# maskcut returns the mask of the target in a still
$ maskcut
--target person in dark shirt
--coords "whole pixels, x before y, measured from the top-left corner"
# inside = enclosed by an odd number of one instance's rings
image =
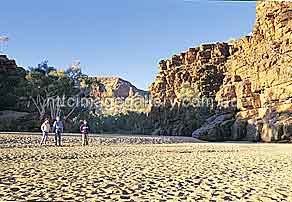
[[[88,145],[88,135],[90,131],[90,128],[86,120],[84,120],[80,127],[80,131],[82,135],[82,146],[84,146]]]
[[[60,119],[60,117],[56,117],[56,120],[53,125],[53,131],[55,134],[55,145],[57,146],[61,146],[61,133],[63,133],[64,128],[63,124]]]

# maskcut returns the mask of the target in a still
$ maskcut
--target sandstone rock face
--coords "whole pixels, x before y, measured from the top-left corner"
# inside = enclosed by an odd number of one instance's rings
[[[230,46],[226,43],[219,43],[215,44],[205,44],[195,48],[190,48],[187,52],[172,56],[170,59],[160,61],[158,66],[159,70],[159,74],[157,75],[156,79],[151,85],[149,89],[152,97],[161,101],[162,103],[176,101],[180,101],[181,90],[184,83],[189,83],[193,88],[198,86],[198,96],[203,96],[214,97],[222,83],[224,77],[223,73],[225,72],[225,63],[230,53]]]
[[[15,71],[17,67],[15,60],[13,60],[7,59],[9,58],[5,55],[0,55],[0,73],[6,73],[10,71]]]
[[[234,124],[233,114],[229,113],[224,114],[216,115],[215,115],[206,120],[205,124],[200,128],[197,130],[193,132],[192,137],[199,138],[203,140],[212,141],[222,141],[229,140],[231,135],[230,127]]]
[[[226,64],[227,72],[222,86],[217,94],[216,99],[223,108],[233,107],[240,111],[236,115],[237,121],[233,128],[234,131],[240,131],[241,135],[233,133],[234,140],[245,139],[253,141],[260,140],[267,142],[287,140],[292,139],[292,134],[283,128],[289,128],[291,121],[292,82],[291,78],[292,74],[292,2],[270,2],[261,2],[257,4],[257,18],[255,27],[252,35],[235,42],[232,47],[233,53],[228,60]]]
[[[116,77],[91,77],[87,79],[90,81],[89,90],[89,96],[94,99],[95,102],[98,107],[98,110],[96,110],[96,113],[101,114],[108,114],[112,115],[121,113],[134,112],[149,112],[148,106],[146,100],[148,98],[149,92],[141,90],[137,88],[129,82],[120,78]]]
[[[15,60],[13,60],[9,59],[6,55],[0,55],[0,107],[0,111],[8,109],[13,110],[23,110],[23,106],[22,99],[21,97],[17,96],[16,89],[20,82],[24,80],[26,72],[22,67],[18,67],[16,64]]]
[[[120,78],[116,77],[91,77],[90,79],[92,83],[91,87],[92,89],[92,95],[98,97],[104,97],[109,96],[125,98],[129,96],[132,96],[136,94],[141,95],[143,96],[148,94],[148,92],[146,91],[141,90],[137,88],[129,82]]]
[[[191,135],[192,131],[197,128],[200,123],[201,125],[201,117],[195,115],[200,113],[192,107],[187,108],[177,109],[183,102],[183,98],[188,97],[191,99],[207,97],[212,102],[223,81],[225,69],[225,64],[230,54],[230,46],[226,43],[219,43],[215,44],[205,44],[195,48],[190,48],[187,52],[172,56],[170,59],[160,61],[158,66],[159,72],[155,80],[151,85],[149,89],[152,99],[155,100],[155,105],[150,114],[150,117],[153,117],[154,125],[160,128],[154,133],[157,135],[170,135],[187,136]]]
[[[256,12],[256,22],[251,36],[244,37],[237,41],[226,43],[220,43],[193,48],[186,52],[159,63],[159,73],[155,81],[150,87],[151,96],[158,97],[163,102],[170,100],[179,100],[180,96],[181,85],[186,81],[197,87],[198,96],[216,97],[217,109],[219,112],[218,119],[214,118],[215,122],[208,120],[204,126],[192,134],[196,137],[213,140],[242,140],[271,142],[276,141],[287,141],[292,140],[292,53],[292,2],[278,1],[262,1],[257,3]],[[236,114],[228,120],[222,119],[222,112]],[[225,131],[230,135],[222,134],[222,127]],[[224,124],[227,120],[228,124]],[[230,124],[233,120],[234,124]]]

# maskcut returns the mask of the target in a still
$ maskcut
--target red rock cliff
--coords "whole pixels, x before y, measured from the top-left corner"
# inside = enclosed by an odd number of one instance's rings
[[[198,95],[211,97],[216,96],[216,100],[222,112],[238,111],[233,119],[230,115],[209,119],[204,126],[193,134],[196,137],[208,139],[211,135],[214,141],[219,136],[225,136],[219,140],[231,139],[235,140],[246,139],[253,141],[261,140],[269,142],[273,141],[292,140],[292,134],[292,33],[292,2],[270,1],[257,2],[256,11],[256,22],[251,36],[247,36],[228,44],[224,43],[220,43],[193,48],[186,52],[175,56],[168,60],[164,60],[159,63],[159,73],[155,81],[150,87],[150,91],[153,96],[165,100],[179,99],[180,90],[183,83],[188,82],[198,87]],[[229,124],[227,128],[221,123],[225,122]],[[233,120],[235,124],[230,124]]]
[[[239,111],[236,116],[236,121],[233,127],[233,131],[232,135],[235,140],[245,136],[249,138],[258,138],[267,142],[287,139],[291,139],[292,135],[292,131],[290,127],[292,120],[291,114],[292,110],[291,100],[292,102],[292,6],[292,2],[259,2],[256,9],[257,17],[256,22],[252,36],[245,38],[234,43],[234,47],[235,53],[231,56],[226,64],[228,71],[220,90],[217,94],[217,100],[224,106],[228,106],[229,102],[233,101],[234,105]]]

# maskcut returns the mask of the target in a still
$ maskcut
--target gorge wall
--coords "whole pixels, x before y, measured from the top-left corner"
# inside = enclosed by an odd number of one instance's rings
[[[15,108],[19,99],[16,95],[15,88],[20,81],[25,78],[25,70],[21,67],[17,66],[15,60],[10,59],[5,55],[0,55],[0,101],[1,99],[0,106],[0,111],[6,109]]]
[[[190,106],[191,107],[181,107],[181,103],[187,98],[192,99],[197,97],[200,98],[206,97],[213,101],[224,79],[224,72],[226,71],[225,64],[230,55],[231,47],[228,43],[219,43],[215,44],[205,44],[196,48],[190,48],[187,52],[175,55],[170,59],[160,61],[159,66],[159,73],[150,87],[150,92],[152,97],[156,104],[152,109],[150,115],[150,119],[153,121],[155,130],[154,135],[166,135],[189,136],[195,128],[199,127],[207,114],[212,113],[207,110]]]
[[[159,97],[163,102],[167,102],[171,100],[180,100],[181,86],[186,82],[195,88],[196,96],[214,98],[217,107],[215,115],[206,120],[205,124],[200,128],[194,131],[193,136],[199,138],[209,140],[237,140],[264,141],[268,142],[277,141],[288,141],[292,139],[292,67],[292,2],[268,1],[257,2],[256,11],[256,22],[251,36],[244,37],[239,40],[228,43],[221,43],[206,45],[190,49],[185,53],[174,56],[170,59],[159,62],[159,73],[155,81],[150,87],[150,91],[153,97]]]
[[[225,64],[230,54],[230,45],[226,43],[218,43],[216,44],[205,44],[195,48],[190,48],[187,52],[172,56],[172,59],[163,60],[158,64],[159,72],[155,80],[150,87],[150,91],[153,97],[164,103],[175,101],[180,101],[182,92],[181,91],[183,85],[187,83],[190,85],[190,88],[198,88],[193,90],[197,92],[199,96],[215,97],[216,92],[218,91],[223,81],[225,69]]]
[[[292,76],[292,2],[262,2],[257,4],[256,13],[256,23],[252,35],[242,40],[235,42],[233,46],[236,51],[230,58],[226,64],[228,71],[225,77],[224,82],[217,95],[216,99],[224,106],[229,106],[231,101],[239,112],[236,115],[236,121],[232,128],[232,139],[236,140],[244,138],[256,141],[260,140],[268,142],[275,141],[291,140],[292,136],[292,119],[291,115],[292,109]]]
[[[14,71],[16,71],[17,66],[15,60],[11,60],[6,56],[8,55],[0,55],[0,73],[2,74]]]

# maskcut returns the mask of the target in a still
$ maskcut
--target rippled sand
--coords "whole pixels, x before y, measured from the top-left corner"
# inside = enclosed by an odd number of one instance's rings
[[[193,144],[189,143],[183,144],[114,144],[110,141],[101,142],[96,139],[92,140],[91,146],[85,147],[79,146],[80,137],[67,137],[63,147],[45,146],[40,147],[33,144],[39,141],[40,137],[30,136],[11,136],[0,135],[0,201],[14,200],[61,201],[67,200],[76,201],[252,201],[292,201],[292,145],[260,144]]]

